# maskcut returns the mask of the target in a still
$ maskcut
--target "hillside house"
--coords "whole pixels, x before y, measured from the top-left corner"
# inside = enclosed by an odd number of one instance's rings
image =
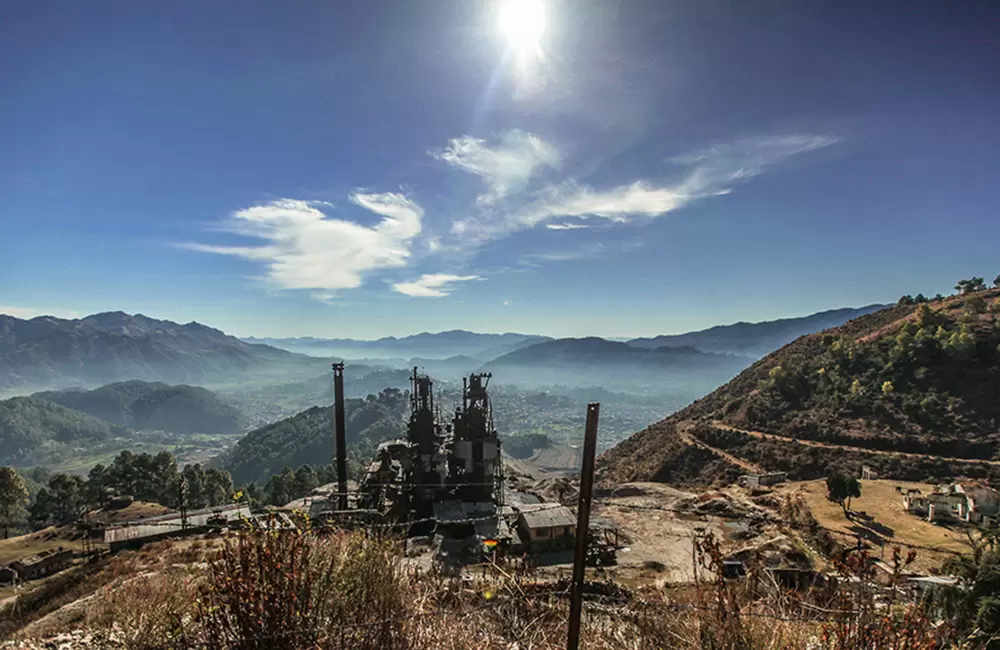
[[[62,547],[56,548],[19,558],[0,570],[0,582],[13,582],[15,578],[22,580],[30,580],[40,578],[63,570],[72,564],[73,556],[73,551]]]
[[[535,509],[524,505],[518,515],[517,524],[521,537],[531,551],[568,549],[572,547],[575,541],[576,531],[576,518],[570,510],[564,506],[552,507],[552,504],[539,504]]]
[[[785,482],[787,479],[787,474],[784,472],[772,472],[761,474],[748,474],[741,477],[741,483],[746,487],[761,487],[773,485]]]
[[[910,514],[923,517],[932,522],[958,521],[972,523],[977,523],[995,518],[1000,514],[1000,492],[985,484],[970,481],[954,483],[946,487],[942,487],[925,496],[918,490],[908,490],[903,497],[903,505]]]

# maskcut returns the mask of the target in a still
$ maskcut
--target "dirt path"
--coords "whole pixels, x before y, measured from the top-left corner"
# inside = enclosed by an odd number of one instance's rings
[[[714,420],[711,425],[717,428],[736,432],[760,439],[773,439],[801,444],[807,446],[818,447],[836,450],[842,450],[888,456],[898,456],[925,459],[939,459],[952,462],[1000,466],[1000,461],[950,457],[899,451],[880,450],[854,446],[820,442],[793,438],[776,434],[740,429]]]
[[[676,429],[681,439],[688,443],[702,448],[752,473],[758,474],[766,472],[760,466],[732,455],[709,445],[698,439],[689,433],[692,423],[688,421],[683,421],[678,424]]]

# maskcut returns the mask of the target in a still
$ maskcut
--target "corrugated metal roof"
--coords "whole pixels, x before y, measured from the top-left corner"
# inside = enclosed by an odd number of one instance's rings
[[[179,532],[183,530],[181,514],[177,513],[169,515],[140,520],[122,526],[106,528],[104,542],[108,544]],[[207,525],[208,520],[216,516],[220,516],[230,521],[242,518],[250,518],[251,512],[247,505],[233,504],[224,506],[189,512],[187,516],[187,528]]]
[[[522,510],[521,514],[526,526],[533,529],[538,528],[545,528],[571,526],[576,526],[576,518],[570,510],[563,506],[559,506],[529,510]]]

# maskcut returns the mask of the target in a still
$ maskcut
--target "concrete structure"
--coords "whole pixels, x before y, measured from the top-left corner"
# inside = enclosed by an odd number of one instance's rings
[[[40,578],[60,571],[70,566],[73,558],[73,551],[59,547],[35,554],[26,556],[12,562],[0,571],[0,582],[12,582],[16,579],[21,580],[30,580]]]
[[[747,487],[761,487],[773,485],[785,482],[787,479],[787,474],[784,472],[772,472],[761,474],[748,474],[741,477],[741,483]]]
[[[918,490],[908,490],[903,497],[903,505],[910,514],[923,517],[932,522],[960,521],[970,523],[979,523],[992,520],[1000,514],[1000,492],[983,483],[969,481],[954,483],[946,487],[941,487],[925,496]]]
[[[571,548],[575,542],[576,530],[576,517],[567,507],[550,504],[539,504],[535,506],[523,506],[518,514],[517,523],[521,538],[530,551],[538,551]]]
[[[863,464],[861,472],[861,480],[877,480],[878,476],[877,472],[871,468]]]

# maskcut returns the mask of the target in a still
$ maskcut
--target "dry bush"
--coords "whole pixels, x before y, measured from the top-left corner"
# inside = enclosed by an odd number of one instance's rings
[[[150,650],[179,644],[185,637],[184,631],[185,625],[190,623],[196,608],[199,577],[194,573],[183,571],[172,571],[164,573],[141,575],[104,590],[96,595],[87,613],[86,625],[92,630],[103,632],[102,637],[108,639],[107,646],[131,650]]]
[[[204,647],[232,650],[275,648],[390,648],[404,646],[401,619],[408,611],[400,560],[401,544],[396,540],[369,537],[355,533],[321,535],[299,531],[246,531],[228,542],[210,564],[208,582],[199,605],[197,639]]]

